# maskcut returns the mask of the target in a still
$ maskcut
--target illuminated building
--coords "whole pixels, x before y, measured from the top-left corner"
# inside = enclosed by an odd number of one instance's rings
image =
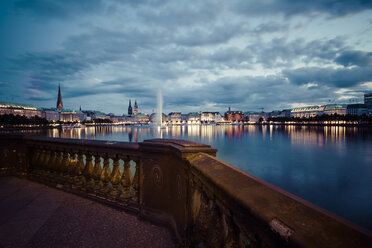
[[[324,106],[323,114],[331,115],[334,114],[342,115],[346,115],[347,109],[347,105],[345,104],[329,104]]]
[[[140,124],[148,124],[150,120],[149,115],[147,114],[138,113],[137,115],[137,119]]]
[[[168,119],[171,125],[172,124],[181,124],[181,112],[171,112],[170,114],[169,112]]]
[[[225,111],[225,120],[228,121],[235,122],[244,121],[244,113],[241,111],[231,111],[230,106],[229,109],[226,113]]]
[[[200,124],[201,118],[201,117],[198,113],[194,112],[195,113],[191,112],[185,115],[185,120],[187,124]]]
[[[2,102],[4,103],[0,103],[0,113],[1,115],[8,114],[16,115],[25,116],[28,118],[34,117],[35,116],[42,117],[42,113],[39,109],[38,111],[37,108],[30,105],[22,104],[10,103],[6,103]]]
[[[324,110],[324,107],[326,106],[309,106],[307,107],[301,107],[295,108],[291,110],[291,115],[292,117],[305,118],[316,117],[314,116],[322,115]]]
[[[222,121],[222,117],[220,113],[218,112],[202,112],[200,116],[200,121],[203,123],[215,123],[220,122]]]

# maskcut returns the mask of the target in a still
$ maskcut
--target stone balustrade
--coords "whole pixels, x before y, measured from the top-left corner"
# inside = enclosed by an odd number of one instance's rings
[[[4,175],[14,175],[26,178],[132,212],[144,219],[169,226],[184,247],[370,247],[372,243],[372,232],[362,228],[329,212],[215,158],[217,150],[207,145],[181,140],[154,139],[138,143],[112,142],[88,140],[60,139],[7,134],[0,136],[0,173]]]

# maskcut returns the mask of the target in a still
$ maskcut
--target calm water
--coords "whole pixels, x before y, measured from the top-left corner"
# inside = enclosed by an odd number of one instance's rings
[[[251,126],[179,126],[161,130],[149,127],[95,127],[60,131],[56,130],[48,130],[46,135],[55,137],[78,138],[137,142],[153,138],[168,138],[185,139],[208,144],[218,149],[217,157],[260,178],[348,219],[372,230],[372,128],[340,127],[312,127],[290,126]]]

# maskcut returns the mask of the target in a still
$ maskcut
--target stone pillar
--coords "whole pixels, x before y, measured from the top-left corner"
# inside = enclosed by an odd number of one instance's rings
[[[189,166],[187,160],[189,158],[200,152],[207,153],[215,157],[217,150],[206,145],[190,141],[180,140],[154,139],[152,140],[147,140],[140,144],[140,150],[142,154],[141,163],[140,188],[140,214],[144,217],[161,223],[165,223],[173,227],[178,239],[181,241],[185,240],[188,220],[188,170]]]

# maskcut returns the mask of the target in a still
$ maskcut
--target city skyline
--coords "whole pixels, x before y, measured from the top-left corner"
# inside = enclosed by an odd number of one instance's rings
[[[128,99],[138,99],[140,111],[150,113],[156,108],[156,92],[161,87],[164,98],[164,112],[179,111],[183,112],[214,111],[224,112],[230,105],[232,109],[258,111],[263,107],[266,111],[304,106],[326,104],[330,102],[349,103],[353,99],[362,103],[364,93],[372,92],[372,3],[359,1],[321,1],[317,2],[299,1],[260,2],[250,1],[233,1],[226,3],[219,1],[190,2],[162,1],[140,2],[98,1],[64,1],[60,3],[47,0],[31,1],[16,0],[0,2],[0,101],[27,103],[40,107],[55,107],[57,86],[61,84],[64,107],[68,109],[92,109],[119,114],[126,113]]]

